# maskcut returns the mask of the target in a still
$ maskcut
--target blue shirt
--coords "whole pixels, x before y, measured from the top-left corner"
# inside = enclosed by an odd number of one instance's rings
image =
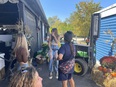
[[[64,62],[69,60],[69,58],[74,58],[74,56],[75,55],[71,54],[71,51],[69,43],[64,43],[66,44],[62,45],[58,51],[58,54],[63,54],[63,59],[61,60],[59,60],[59,64],[63,63]],[[74,46],[74,50],[75,52],[75,48]]]

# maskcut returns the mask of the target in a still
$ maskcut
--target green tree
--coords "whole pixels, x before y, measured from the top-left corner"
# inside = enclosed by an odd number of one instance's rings
[[[73,31],[74,34],[78,36],[86,36],[84,37],[88,36],[89,30],[90,30],[91,22],[91,15],[95,12],[101,9],[100,4],[101,3],[96,3],[92,1],[94,0],[89,0],[91,1],[85,1],[85,2],[83,1],[77,4],[76,5],[76,11],[74,11],[71,15],[69,19],[68,17],[65,21],[65,22],[60,21],[60,19],[56,16],[50,17],[48,18],[48,22],[50,26],[50,30],[49,28],[50,32],[52,28],[57,28],[59,33],[59,34],[63,34],[67,31],[69,30]]]
[[[51,33],[51,29],[53,28],[57,28],[58,29],[58,33],[62,35],[63,33],[64,35],[64,31],[65,32],[70,29],[68,29],[69,27],[69,25],[65,22],[61,22],[59,18],[56,16],[52,16],[54,17],[49,17],[48,20],[49,26],[50,24],[50,29],[49,29]]]
[[[54,17],[49,17],[48,20],[48,22],[50,26],[53,26],[56,21],[60,21],[60,19],[56,16],[52,16]]]
[[[59,27],[61,22],[59,18],[56,16],[52,16],[54,17],[49,17],[48,20],[49,26],[50,24],[50,29],[49,29],[51,33],[51,29],[54,28],[58,28]]]
[[[83,2],[85,1],[83,1],[78,4],[76,4],[76,11],[72,13],[69,19],[68,18],[68,22],[72,25],[70,26],[73,26],[73,31],[76,35],[81,36],[88,36],[89,30],[90,30],[91,20],[91,15],[95,12],[100,10],[101,8],[100,3],[97,3],[93,2],[93,0],[89,1]]]
[[[66,22],[64,22],[60,23],[60,26],[58,27],[60,35],[61,34],[63,34],[67,31],[72,30],[72,28],[69,23],[68,25]]]

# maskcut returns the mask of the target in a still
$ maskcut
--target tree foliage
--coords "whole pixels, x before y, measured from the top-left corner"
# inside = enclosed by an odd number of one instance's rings
[[[100,4],[101,3],[95,3],[92,1],[88,1],[84,2],[80,2],[79,4],[76,4],[76,11],[73,13],[71,15],[69,19],[69,23],[74,27],[74,31],[76,35],[81,36],[88,36],[89,30],[90,30],[91,20],[91,15],[95,12],[101,9]]]
[[[50,26],[50,27],[49,31],[50,29],[50,33],[52,28],[57,28],[58,30],[59,35],[60,34],[64,34],[66,31],[71,30],[73,29],[71,28],[70,24],[68,24],[65,22],[61,22],[57,16],[52,17],[48,18],[48,22]]]
[[[48,20],[50,26],[53,26],[55,22],[60,21],[60,19],[56,16],[52,16],[54,17],[49,17]]]
[[[50,26],[50,30],[55,27],[57,28],[59,33],[62,34],[68,30],[74,31],[73,32],[74,34],[78,36],[88,36],[89,30],[90,30],[91,20],[91,15],[95,12],[101,9],[100,4],[101,3],[97,3],[93,2],[93,0],[89,1],[83,1],[77,4],[76,5],[76,11],[71,14],[69,18],[67,18],[65,22],[60,21],[58,17],[56,16],[48,18],[48,21]]]

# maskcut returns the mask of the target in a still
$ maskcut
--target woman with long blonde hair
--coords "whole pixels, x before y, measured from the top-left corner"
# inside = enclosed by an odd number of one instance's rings
[[[29,66],[28,61],[29,54],[27,42],[25,35],[22,33],[18,33],[17,38],[15,44],[15,46],[13,52],[19,64],[18,70],[22,69],[20,68],[23,67],[28,67]]]
[[[29,67],[27,68],[22,69],[19,71],[15,72],[11,79],[8,87],[42,87],[42,79],[39,75],[35,68],[33,67]]]

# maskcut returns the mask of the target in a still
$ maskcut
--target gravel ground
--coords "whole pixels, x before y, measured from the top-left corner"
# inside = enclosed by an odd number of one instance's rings
[[[48,69],[48,64],[45,63],[41,65],[37,65],[36,67],[40,75],[43,79],[43,87],[62,87],[61,82],[56,79],[55,76],[55,74],[52,80],[49,80],[49,79],[48,75],[49,77]],[[75,75],[73,76],[74,78],[74,82],[75,80],[76,87],[100,87],[98,86],[97,86],[93,80],[92,80],[89,72],[84,76],[82,76],[84,77]],[[6,81],[0,81],[0,87],[8,87],[8,82]]]

